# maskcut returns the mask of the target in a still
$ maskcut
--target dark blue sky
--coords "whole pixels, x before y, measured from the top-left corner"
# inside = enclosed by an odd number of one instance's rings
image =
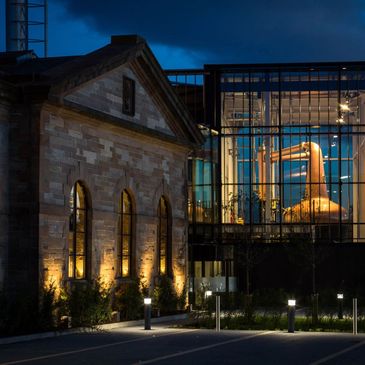
[[[183,68],[200,67],[205,63],[301,62],[310,61],[365,60],[365,0],[350,0],[346,1],[330,0],[262,0],[258,1],[234,0],[229,1],[213,0],[194,0],[176,1],[168,0],[49,0],[49,56],[60,55],[83,54],[93,50],[107,43],[111,34],[140,34],[147,40],[164,68]],[[4,0],[0,0],[2,32],[0,43],[0,49],[5,50],[5,39]]]

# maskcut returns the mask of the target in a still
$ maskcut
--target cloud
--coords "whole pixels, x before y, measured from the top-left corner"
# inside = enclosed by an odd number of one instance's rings
[[[198,57],[200,62],[213,63],[280,62],[341,60],[365,59],[365,44],[363,40],[365,29],[365,0],[340,1],[336,0],[308,0],[304,1],[286,0],[263,0],[259,1],[233,0],[229,1],[211,0],[188,0],[182,1],[160,0],[110,0],[106,1],[94,0],[83,1],[67,0],[57,0],[65,9],[67,14],[73,18],[83,20],[89,28],[95,30],[101,35],[138,33],[150,43],[185,50]]]

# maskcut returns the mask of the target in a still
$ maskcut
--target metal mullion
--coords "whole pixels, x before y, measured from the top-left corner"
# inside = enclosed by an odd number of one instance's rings
[[[249,89],[248,99],[249,105],[249,164],[250,168],[249,175],[249,193],[250,209],[249,213],[250,221],[250,239],[253,232],[252,227],[253,229],[253,206],[252,202],[253,198],[252,179],[252,170],[253,166],[252,159],[253,158],[252,153],[252,108],[253,108],[252,104],[252,100],[253,96],[251,90],[251,73],[250,71],[248,75]]]
[[[282,134],[282,109],[281,111],[282,104],[281,81],[281,72],[279,69],[278,73],[279,91],[278,89],[279,95],[278,113],[279,141],[279,182],[278,180],[279,186],[279,197],[280,207],[279,222],[280,242],[282,242],[282,215],[281,213],[283,205],[283,201],[284,193],[282,179],[283,175],[282,148],[282,143],[283,145],[282,137],[281,132]]]
[[[342,198],[341,187],[342,189],[341,181],[342,169],[341,164],[342,166],[342,154],[341,150],[342,146],[342,127],[341,123],[337,123],[339,124],[339,131],[338,140],[339,138],[338,147],[339,152],[338,155],[338,159],[339,163],[338,170],[338,181],[339,200],[339,204],[341,207]],[[340,119],[340,114],[341,92],[341,71],[339,67],[338,74],[338,103],[337,107],[338,109],[339,117]],[[341,208],[339,211],[339,239],[341,243],[342,241],[342,219]]]

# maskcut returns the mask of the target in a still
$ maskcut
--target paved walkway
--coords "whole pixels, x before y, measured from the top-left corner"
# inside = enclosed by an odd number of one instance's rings
[[[318,333],[298,332],[291,334],[284,332],[258,331],[225,331],[217,332],[209,330],[173,329],[160,325],[155,325],[151,331],[146,331],[140,327],[114,329],[96,333],[86,333],[32,341],[18,344],[0,345],[0,365],[21,364],[109,364],[223,364],[293,364],[297,365],[304,364],[318,365],[323,364],[365,364],[365,335],[359,335],[332,333]]]

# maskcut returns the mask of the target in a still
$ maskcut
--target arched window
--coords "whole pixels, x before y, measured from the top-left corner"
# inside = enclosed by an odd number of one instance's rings
[[[158,211],[158,249],[159,271],[160,274],[164,274],[171,275],[171,265],[170,261],[171,249],[170,219],[170,214],[168,205],[166,199],[163,197],[161,197],[159,202]]]
[[[124,277],[131,277],[131,265],[132,249],[133,227],[133,213],[132,202],[130,194],[124,189],[121,196],[121,207],[120,211],[121,215],[121,226],[120,230],[121,234],[120,242],[121,242],[120,254],[121,276]]]
[[[80,182],[76,182],[71,190],[70,199],[70,207],[71,215],[70,213],[69,242],[69,255],[68,274],[70,278],[79,279],[86,279],[87,263],[87,221],[88,209],[85,189]]]

